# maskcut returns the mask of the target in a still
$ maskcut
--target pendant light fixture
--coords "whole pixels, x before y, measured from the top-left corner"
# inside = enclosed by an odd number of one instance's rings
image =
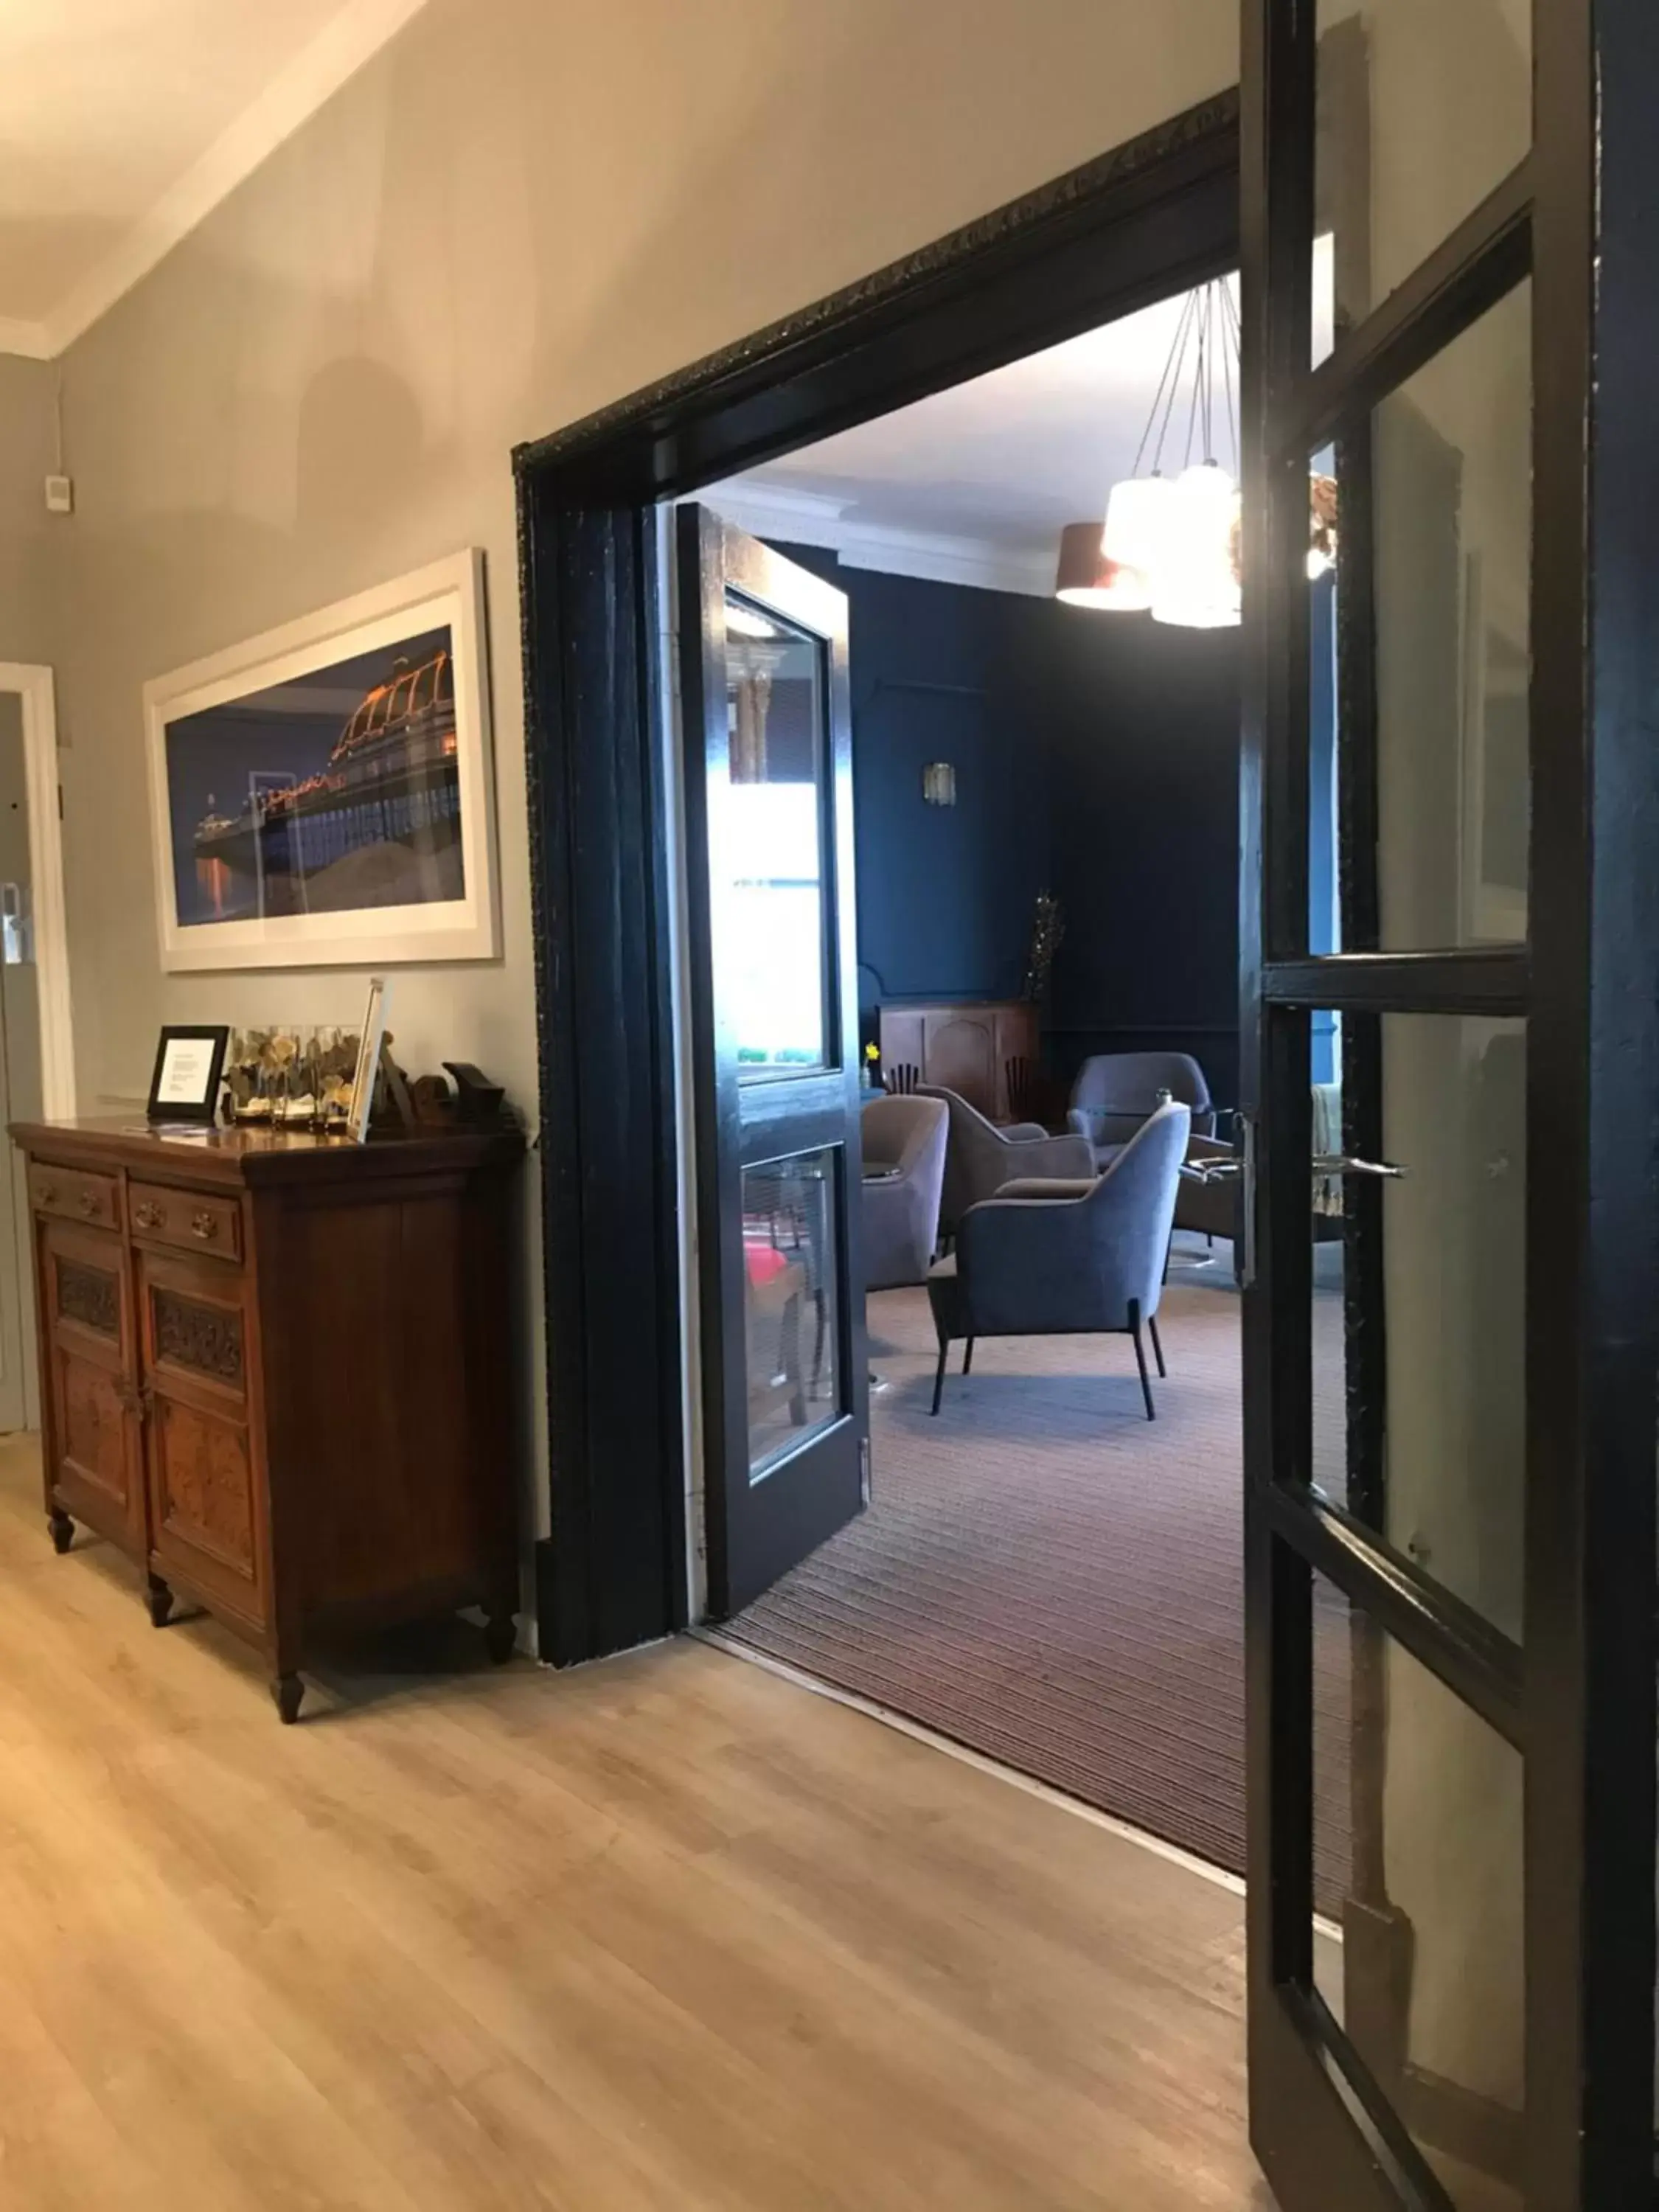
[[[1241,327],[1232,279],[1224,277],[1196,289],[1184,299],[1131,475],[1111,488],[1103,530],[1097,536],[1091,525],[1069,524],[1062,533],[1055,595],[1073,604],[1121,611],[1150,611],[1154,621],[1188,628],[1235,627],[1241,621],[1242,545],[1238,409]],[[1335,563],[1337,550],[1337,485],[1332,476],[1310,474],[1308,574],[1316,580]],[[1172,476],[1164,465],[1179,449],[1181,466]]]

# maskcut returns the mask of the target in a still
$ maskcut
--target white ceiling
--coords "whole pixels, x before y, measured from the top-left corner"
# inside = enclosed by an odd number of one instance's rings
[[[719,511],[760,535],[836,549],[852,565],[1042,595],[1053,592],[1059,532],[1066,523],[1103,516],[1112,483],[1132,473],[1183,307],[1182,295],[714,487],[700,495]],[[1186,455],[1190,369],[1172,416],[1164,457],[1165,470],[1178,469]],[[1329,349],[1329,253],[1316,260],[1315,358]],[[1215,458],[1237,472],[1234,433],[1222,424],[1222,378],[1215,378]],[[1195,434],[1192,459],[1206,458]]]
[[[0,350],[48,357],[59,351],[161,258],[423,4],[423,0],[0,0]]]

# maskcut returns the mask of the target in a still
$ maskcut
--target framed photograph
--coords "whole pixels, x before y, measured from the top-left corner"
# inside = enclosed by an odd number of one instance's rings
[[[212,1123],[216,1115],[221,1078],[230,1033],[228,1027],[167,1026],[161,1029],[147,1107],[147,1119],[151,1122]]]
[[[144,690],[161,965],[170,971],[490,958],[498,951],[493,776],[486,670],[483,553],[468,551],[152,682]]]
[[[348,1125],[350,1136],[360,1144],[367,1139],[385,1029],[391,987],[386,978],[371,978],[353,1085]]]

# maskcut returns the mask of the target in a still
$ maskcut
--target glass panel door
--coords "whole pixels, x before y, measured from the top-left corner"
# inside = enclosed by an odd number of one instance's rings
[[[717,1619],[740,1609],[859,1510],[865,1498],[867,1403],[855,1202],[860,1184],[846,597],[703,509],[679,510],[678,580],[696,1096],[709,1606]]]
[[[1244,0],[1242,111],[1246,495],[1243,1048],[1250,2083],[1252,2141],[1286,2212],[1593,2212],[1653,2203],[1655,1388],[1659,1341],[1659,902],[1641,823],[1659,820],[1650,591],[1655,526],[1643,399],[1652,319],[1641,253],[1659,204],[1659,161],[1644,154],[1642,213],[1620,203],[1607,137],[1608,18],[1577,0]],[[1601,343],[1622,282],[1632,303],[1622,352]],[[1626,53],[1659,80],[1651,33]],[[1629,94],[1628,144],[1651,145]]]

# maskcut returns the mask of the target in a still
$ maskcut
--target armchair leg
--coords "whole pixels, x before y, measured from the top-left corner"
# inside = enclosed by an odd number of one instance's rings
[[[1147,1327],[1154,1352],[1158,1373],[1160,1378],[1167,1378],[1167,1369],[1162,1348],[1156,1317],[1148,1316]]]
[[[949,1348],[949,1340],[941,1337],[931,1410],[931,1414],[936,1417],[939,1413]]]
[[[962,1369],[962,1372],[964,1376],[970,1373],[975,1340],[970,1337],[966,1340],[966,1346]]]
[[[1133,1343],[1148,1421],[1155,1420],[1156,1413],[1150,1382],[1144,1345],[1139,1302],[1131,1300],[1128,1306],[1129,1329]]]

